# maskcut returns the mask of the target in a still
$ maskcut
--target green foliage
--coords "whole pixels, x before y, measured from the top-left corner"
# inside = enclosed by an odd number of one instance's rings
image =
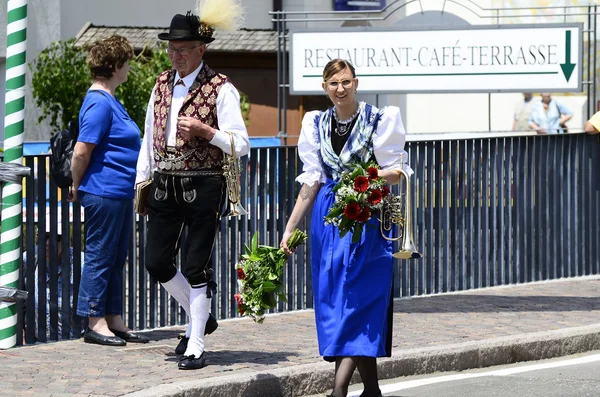
[[[69,121],[76,119],[87,89],[90,85],[88,69],[85,62],[86,53],[74,47],[74,39],[66,41],[58,41],[53,43],[41,52],[38,56],[29,66],[33,74],[32,80],[33,96],[36,106],[41,109],[42,113],[38,120],[38,124],[48,117],[55,133],[66,126]]]
[[[161,48],[160,50],[150,51],[144,51],[130,61],[130,70],[128,74],[128,80],[117,88],[116,94],[132,119],[137,123],[143,135],[145,118],[149,100],[158,75],[164,71],[170,69],[171,65],[167,53]]]
[[[248,316],[258,323],[262,323],[266,312],[276,306],[278,298],[285,302],[285,287],[282,281],[283,268],[288,258],[282,248],[258,245],[258,233],[254,233],[250,246],[245,246],[246,253],[242,255],[242,260],[236,266],[240,292],[234,295],[238,305],[238,312],[242,315]],[[293,251],[307,240],[307,234],[296,228],[287,241],[288,248]]]
[[[249,116],[251,108],[251,104],[249,99],[247,95],[241,91],[239,92],[240,96],[240,105],[243,118],[247,127],[248,126],[250,125],[250,121]]]

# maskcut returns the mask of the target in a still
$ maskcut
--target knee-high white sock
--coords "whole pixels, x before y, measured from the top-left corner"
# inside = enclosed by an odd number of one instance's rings
[[[187,349],[184,355],[187,356],[194,355],[197,359],[204,352],[204,333],[207,320],[208,320],[210,307],[211,299],[207,298],[207,287],[205,286],[200,288],[190,288],[190,306],[191,330],[190,338],[188,344]]]
[[[186,279],[178,269],[176,275],[170,280],[162,284],[163,286],[171,296],[173,296],[182,307],[186,313],[189,320],[190,316],[190,285]],[[186,337],[190,337],[191,327],[191,322],[189,322],[188,327],[186,331]]]

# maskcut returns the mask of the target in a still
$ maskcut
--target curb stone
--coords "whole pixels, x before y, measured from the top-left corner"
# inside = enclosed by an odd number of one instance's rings
[[[503,337],[480,341],[424,348],[395,351],[392,357],[379,360],[378,365],[380,378],[385,379],[438,372],[456,371],[559,357],[594,350],[600,350],[600,323],[586,326]],[[165,384],[125,395],[125,397],[294,397],[312,395],[330,389],[333,375],[333,364],[323,362],[239,375],[233,375],[210,379]],[[361,381],[356,373],[352,383]]]

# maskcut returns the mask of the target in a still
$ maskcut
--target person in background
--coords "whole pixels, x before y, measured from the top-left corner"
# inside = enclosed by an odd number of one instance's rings
[[[241,23],[242,9],[238,2],[231,0],[203,0],[199,2],[198,16],[190,11],[187,15],[177,14],[172,19],[168,33],[161,33],[157,38],[168,41],[167,52],[173,68],[159,75],[148,105],[142,149],[138,160],[136,184],[152,180],[146,205],[148,214],[146,254],[146,267],[152,278],[158,281],[179,303],[187,313],[190,321],[186,334],[176,348],[176,354],[183,354],[178,363],[178,368],[184,370],[200,369],[206,365],[204,335],[215,329],[217,324],[210,312],[212,294],[216,290],[211,259],[212,251],[222,210],[227,197],[223,166],[234,149],[238,156],[247,155],[249,148],[249,140],[241,110],[239,93],[227,76],[214,71],[203,61],[206,45],[214,40],[213,33],[216,28],[234,29]],[[182,247],[184,260],[179,271],[174,262],[180,247],[183,227],[187,227],[186,243]]]
[[[573,112],[567,107],[552,98],[550,93],[541,93],[542,100],[534,105],[529,120],[529,126],[539,134],[555,134],[567,132],[566,122],[572,118]]]
[[[600,111],[598,112],[597,112],[585,123],[584,127],[584,131],[589,134],[597,134],[600,130]]]
[[[399,169],[412,173],[406,162],[408,154],[404,151],[405,133],[399,108],[391,106],[380,109],[356,99],[358,84],[354,67],[347,60],[333,59],[324,67],[322,87],[334,106],[327,110],[309,112],[304,116],[298,146],[299,156],[304,165],[303,173],[296,178],[302,185],[292,213],[289,218],[280,245],[287,254],[291,254],[286,242],[314,204],[310,234],[312,271],[316,327],[320,353],[326,361],[335,362],[332,397],[345,397],[353,374],[357,368],[364,385],[364,390],[360,397],[381,397],[377,374],[377,357],[391,356],[393,295],[392,291],[393,273],[392,242],[382,237],[376,217],[372,217],[357,243],[352,243],[352,232],[341,238],[337,226],[323,222],[335,200],[335,193],[332,189],[336,186],[343,171],[351,170],[356,163],[376,161],[380,168],[377,174],[390,184],[399,183]]]
[[[122,274],[127,255],[133,220],[133,208],[135,168],[140,148],[140,130],[115,95],[116,88],[127,80],[129,68],[128,62],[133,56],[133,46],[123,37],[116,35],[95,42],[89,49],[87,63],[93,79],[93,83],[87,93],[79,114],[80,131],[74,149],[72,164],[73,185],[69,195],[69,201],[79,200],[85,210],[86,244],[86,264],[82,273],[77,310],[77,315],[89,318],[89,325],[84,334],[84,342],[103,345],[122,346],[129,342],[145,343],[150,340],[145,336],[131,331],[124,323],[122,316]]]
[[[537,102],[533,98],[533,93],[527,92],[522,94],[524,98],[516,104],[514,112],[514,118],[512,128],[513,131],[525,132],[530,130],[529,123],[529,119],[532,111],[533,105]]]

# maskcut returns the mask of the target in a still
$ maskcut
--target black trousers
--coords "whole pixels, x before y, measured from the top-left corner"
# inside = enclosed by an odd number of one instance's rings
[[[148,197],[148,212],[146,254],[146,269],[153,278],[162,283],[170,280],[176,275],[175,259],[181,245],[182,230],[187,226],[187,235],[183,246],[181,272],[192,285],[212,283],[213,272],[211,258],[222,207],[227,194],[223,176],[206,176],[184,177],[155,173]]]

